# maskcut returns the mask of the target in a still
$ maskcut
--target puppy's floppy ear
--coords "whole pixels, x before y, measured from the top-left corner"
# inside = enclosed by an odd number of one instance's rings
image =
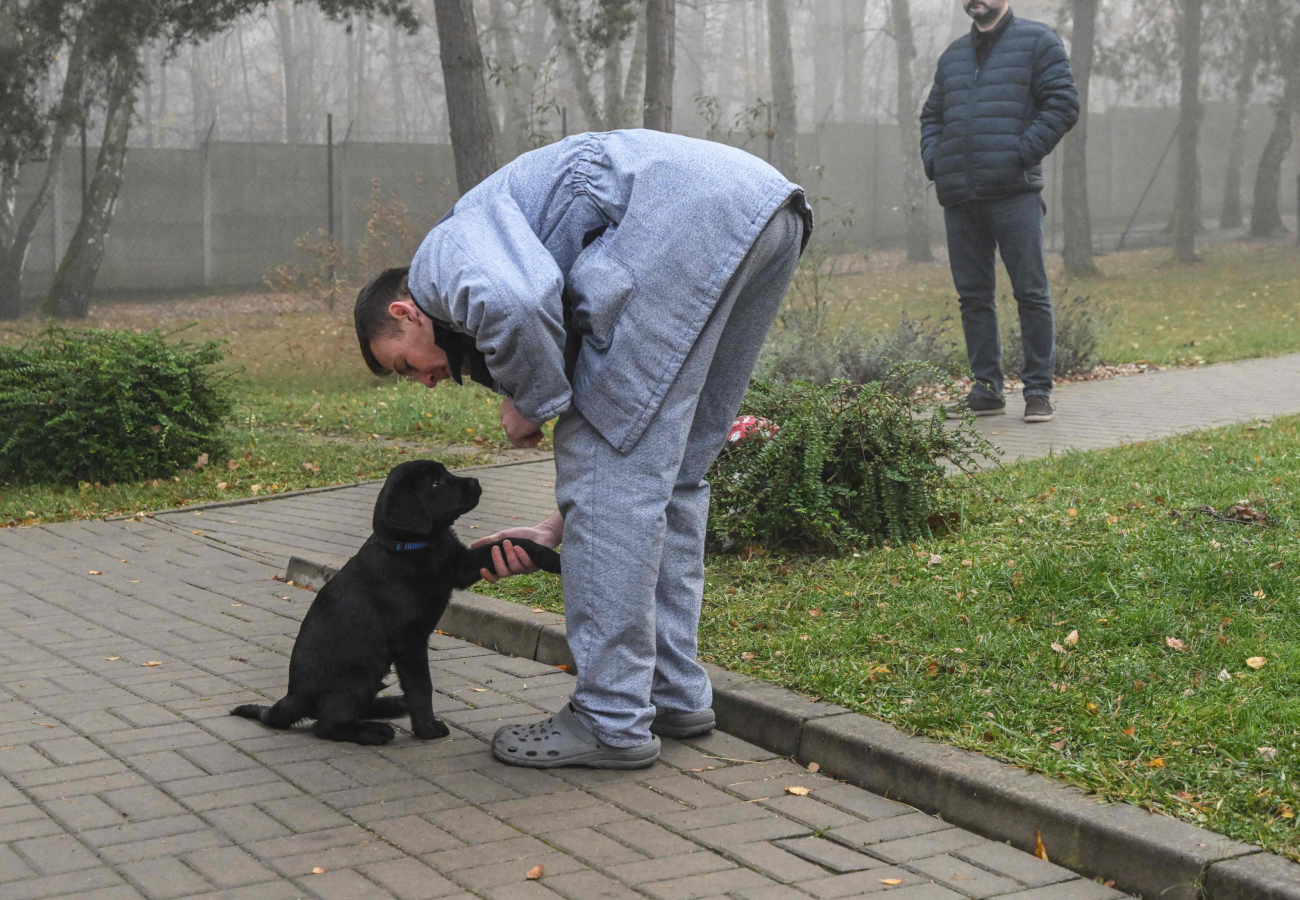
[[[421,469],[408,463],[400,465],[391,471],[382,488],[374,509],[372,527],[375,532],[400,532],[417,535],[427,535],[433,528],[433,514],[426,502],[426,492],[421,486],[418,479]]]

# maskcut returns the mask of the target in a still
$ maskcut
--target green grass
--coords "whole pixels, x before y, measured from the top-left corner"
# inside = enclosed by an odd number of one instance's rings
[[[1143,362],[1162,365],[1208,363],[1300,352],[1300,257],[1293,244],[1238,243],[1203,248],[1201,263],[1178,264],[1168,249],[1138,250],[1098,257],[1101,278],[1080,279],[1064,276],[1058,257],[1049,258],[1049,274],[1053,295],[1058,301],[1083,294],[1105,307],[1113,317],[1100,350],[1103,360],[1110,363]],[[947,264],[867,271],[832,280],[830,289],[838,321],[876,334],[894,326],[903,312],[914,318],[952,318],[951,327],[959,330],[957,302]],[[1008,279],[999,264],[999,294],[1003,315],[1015,315]]]
[[[709,558],[700,655],[713,662],[818,696],[926,735],[1062,779],[1105,797],[1142,805],[1300,859],[1296,825],[1300,796],[1300,600],[1299,417],[1259,426],[1230,428],[1114,450],[1059,456],[993,471],[971,492],[957,532],[919,544],[834,558],[771,555]],[[529,575],[486,588],[492,593],[557,610],[563,608],[557,580]],[[1219,509],[1248,498],[1269,514],[1273,528],[1249,527],[1171,511],[1209,505]],[[1254,656],[1268,660],[1259,670],[1245,662]]]

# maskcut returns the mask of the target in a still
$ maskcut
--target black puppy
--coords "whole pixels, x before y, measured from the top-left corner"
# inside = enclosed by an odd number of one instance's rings
[[[427,655],[428,640],[449,602],[453,588],[465,589],[480,579],[480,568],[492,569],[491,544],[469,550],[452,531],[453,521],[476,506],[483,490],[476,479],[452,475],[440,463],[416,459],[392,469],[373,509],[373,534],[354,557],[317,594],[302,623],[290,660],[288,694],[272,706],[242,705],[230,714],[255,719],[270,727],[288,729],[304,718],[315,718],[313,732],[321,738],[374,745],[389,743],[396,733],[388,723],[370,720],[410,716],[413,733],[420,739],[442,738],[450,732],[432,711],[432,688]],[[515,541],[543,571],[560,572],[560,557],[555,551],[528,540]],[[394,664],[405,695],[377,698]]]

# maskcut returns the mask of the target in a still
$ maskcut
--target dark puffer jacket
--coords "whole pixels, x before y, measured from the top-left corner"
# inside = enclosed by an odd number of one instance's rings
[[[935,181],[939,202],[945,207],[975,199],[995,199],[1042,189],[1041,161],[1079,118],[1079,103],[1063,42],[1048,25],[1015,17],[1000,31],[982,64],[978,64],[973,33],[954,41],[939,58],[933,87],[921,113],[921,150],[927,176]]]

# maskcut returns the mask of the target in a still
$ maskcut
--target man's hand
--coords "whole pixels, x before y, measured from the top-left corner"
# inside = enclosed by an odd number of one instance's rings
[[[511,399],[505,398],[502,403],[500,422],[509,440],[516,448],[528,448],[535,447],[543,438],[540,424],[530,422],[523,418],[516,409]]]
[[[476,540],[471,546],[476,547],[504,540],[504,547],[494,547],[492,553],[494,570],[480,569],[480,576],[489,583],[495,583],[499,580],[513,575],[528,574],[538,571],[525,551],[511,543],[510,539],[530,539],[543,546],[553,549],[561,543],[563,531],[563,519],[557,511],[537,526],[508,529]]]

